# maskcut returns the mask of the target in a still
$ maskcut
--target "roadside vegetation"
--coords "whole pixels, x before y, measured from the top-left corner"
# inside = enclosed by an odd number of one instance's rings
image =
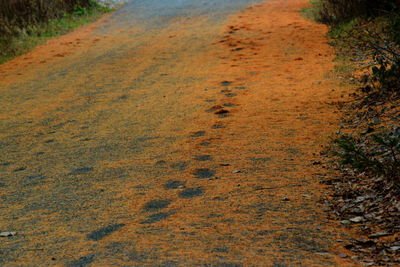
[[[400,100],[400,1],[394,0],[312,0],[312,7],[302,11],[305,15],[330,26],[331,44],[335,47],[338,57],[345,63],[337,68],[347,70],[347,75],[342,75],[355,90],[349,92],[349,98],[344,102],[336,103],[342,109],[343,115],[341,130],[332,143],[329,155],[336,160],[329,166],[340,171],[341,176],[322,181],[332,187],[333,191],[332,197],[328,200],[333,210],[333,217],[340,220],[344,227],[356,227],[365,238],[348,241],[344,246],[357,255],[355,257],[366,266],[398,266],[400,262]]]
[[[51,1],[39,0],[5,0],[0,2],[0,64],[29,51],[34,47],[45,42],[49,38],[64,34],[79,26],[93,21],[106,12],[111,10],[102,6],[93,0],[55,0]]]

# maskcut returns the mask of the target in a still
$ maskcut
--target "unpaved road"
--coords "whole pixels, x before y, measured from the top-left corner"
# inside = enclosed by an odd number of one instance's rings
[[[54,39],[27,55],[0,66],[0,148],[0,184],[1,208],[0,231],[18,231],[17,235],[0,239],[0,266],[311,266],[356,266],[339,256],[340,244],[336,241],[347,237],[333,224],[328,222],[318,199],[327,192],[318,182],[318,175],[325,175],[324,170],[313,164],[327,138],[337,127],[337,115],[329,103],[340,97],[337,86],[328,74],[332,69],[333,53],[326,43],[324,27],[303,19],[298,12],[308,0],[281,0],[258,3],[248,0],[135,0],[110,16],[68,35]]]

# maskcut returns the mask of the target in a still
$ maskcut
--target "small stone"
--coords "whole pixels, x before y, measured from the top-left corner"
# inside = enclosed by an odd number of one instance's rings
[[[347,220],[342,220],[341,223],[342,224],[346,225],[351,223],[351,221]]]
[[[349,220],[354,223],[359,223],[364,221],[365,219],[363,217],[359,216],[352,218]]]
[[[400,250],[400,246],[393,246],[389,248],[391,249],[389,250],[396,251]]]
[[[236,170],[232,171],[232,173],[241,173],[241,171],[239,170]]]
[[[369,127],[362,132],[360,133],[363,135],[365,135],[371,133],[375,131],[375,129],[371,127]]]
[[[368,236],[371,238],[377,238],[386,236],[390,236],[392,234],[385,232],[377,232]]]
[[[341,253],[337,255],[341,258],[346,258],[349,256],[345,255],[347,254]]]
[[[5,231],[7,232],[2,232],[0,233],[0,237],[9,237],[14,236],[18,233],[17,232],[11,231]]]
[[[281,197],[281,201],[290,201],[290,199],[286,197],[282,198]]]

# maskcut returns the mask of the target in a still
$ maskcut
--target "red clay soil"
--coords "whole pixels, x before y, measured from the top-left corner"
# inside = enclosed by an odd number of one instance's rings
[[[349,236],[334,222],[328,221],[319,200],[330,192],[319,183],[318,176],[330,175],[313,162],[319,160],[319,153],[337,127],[339,113],[329,104],[341,98],[338,83],[328,75],[332,70],[334,54],[325,37],[327,29],[301,17],[299,11],[309,0],[276,0],[253,5],[230,17],[229,21],[207,26],[204,18],[191,21],[176,21],[156,34],[149,32],[141,35],[144,45],[121,56],[108,61],[96,55],[119,45],[135,41],[133,36],[141,29],[114,30],[113,36],[96,32],[97,28],[112,22],[112,18],[105,18],[97,23],[51,41],[27,55],[0,66],[2,141],[2,206],[1,231],[16,230],[18,235],[1,239],[0,250],[3,266],[39,266],[43,265],[102,266],[359,266],[343,255],[342,242]]]

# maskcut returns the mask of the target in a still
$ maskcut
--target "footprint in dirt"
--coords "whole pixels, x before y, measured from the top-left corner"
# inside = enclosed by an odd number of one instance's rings
[[[94,241],[98,241],[111,234],[116,231],[125,226],[125,224],[121,223],[117,223],[119,224],[111,224],[109,225],[94,231],[88,234],[87,237],[90,240]]]
[[[148,218],[140,223],[141,224],[152,224],[163,220],[167,218],[171,215],[176,214],[173,212],[162,212],[154,214],[148,216]]]
[[[229,86],[233,83],[230,81],[222,81],[220,84],[223,86]]]
[[[213,158],[209,155],[198,155],[200,156],[196,156],[194,159],[194,160],[199,161],[211,161],[212,159]]]
[[[203,179],[209,179],[214,177],[215,173],[215,171],[208,168],[199,168],[194,170],[193,174],[196,178]]]
[[[185,187],[185,183],[181,181],[177,180],[171,180],[164,184],[164,189],[174,189],[183,188]]]
[[[225,107],[232,107],[236,105],[233,103],[226,103],[222,105]]]
[[[79,258],[79,259],[66,264],[67,267],[81,267],[90,265],[94,260],[95,258],[95,254],[89,254],[91,255],[84,256]]]
[[[203,146],[208,146],[212,143],[208,141],[203,141],[205,142],[202,142],[198,145]]]
[[[198,188],[187,188],[179,193],[179,197],[184,198],[192,198],[204,195],[204,190],[200,187],[196,187]]]
[[[177,170],[182,171],[186,169],[188,167],[189,163],[184,161],[182,162],[178,162],[170,164],[170,167]]]
[[[147,212],[149,212],[158,211],[158,210],[167,208],[172,202],[171,200],[150,200],[144,205],[143,210]]]
[[[232,98],[237,96],[237,94],[233,93],[229,93],[224,95],[227,97]]]
[[[192,138],[195,138],[205,136],[206,132],[204,131],[196,131],[198,132],[195,132],[189,136]]]
[[[215,129],[222,129],[226,127],[220,123],[217,123],[215,124],[210,128]]]

